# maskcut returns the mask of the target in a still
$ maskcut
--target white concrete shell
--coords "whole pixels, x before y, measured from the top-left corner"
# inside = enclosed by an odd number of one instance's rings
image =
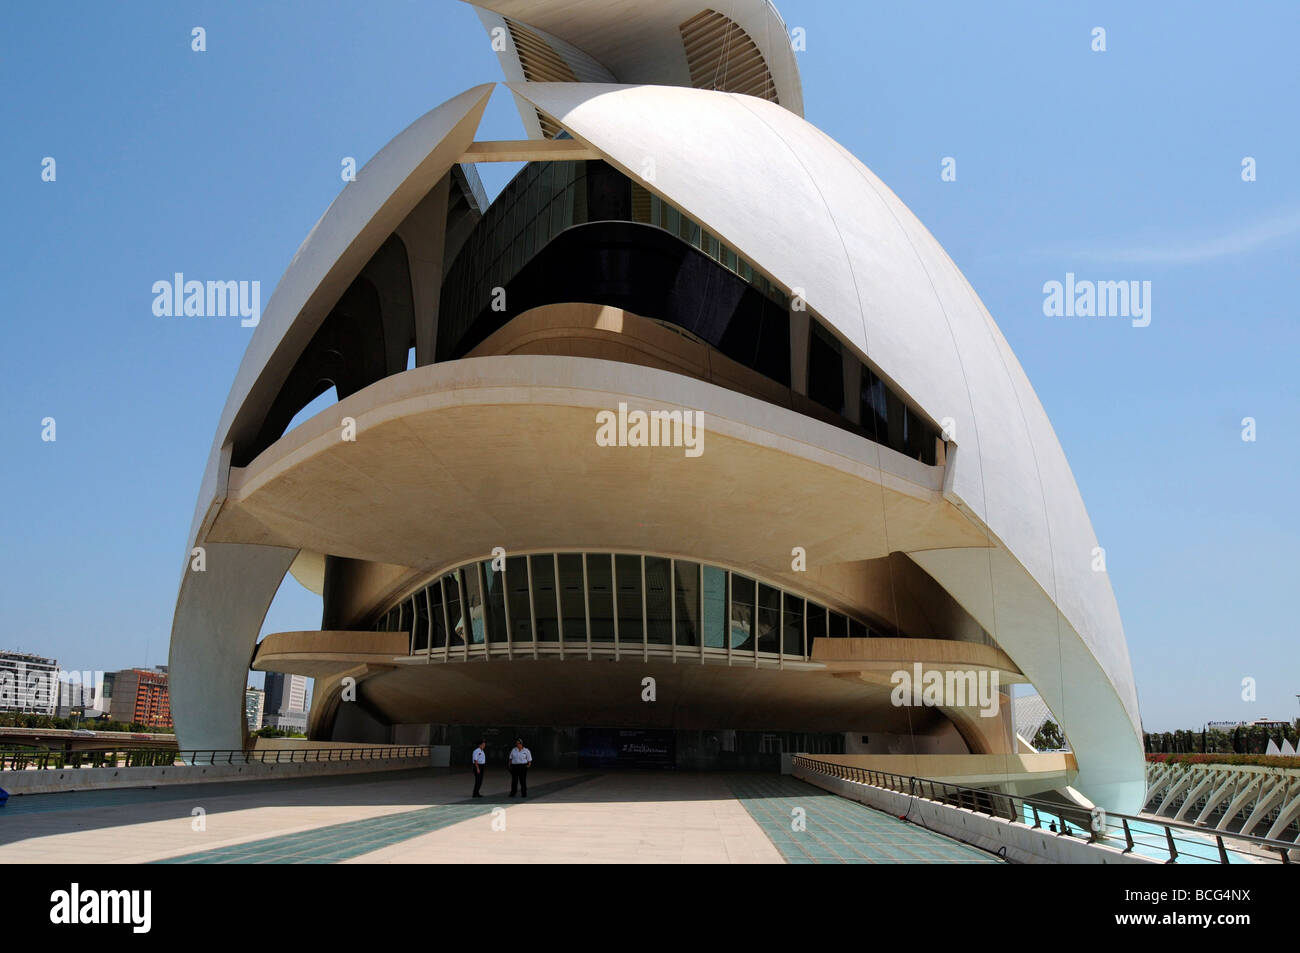
[[[984,526],[998,549],[910,552],[1014,657],[1066,728],[1080,764],[1079,786],[1095,800],[1122,810],[1138,807],[1143,791],[1143,761],[1137,697],[1118,609],[1106,573],[1093,570],[1097,541],[1063,451],[1022,367],[976,294],[933,236],[870,170],[823,132],[789,111],[754,97],[677,87],[514,83],[510,88],[634,178],[653,167],[653,178],[642,183],[695,218],[784,288],[796,292],[860,354],[939,423],[950,417],[956,452],[949,455],[945,494]]]
[[[935,239],[872,173],[833,140],[786,108],[752,97],[672,86],[512,83],[509,88],[633,178],[653,167],[644,185],[695,218],[787,291],[796,293],[864,359],[936,422],[951,418],[955,425],[942,476],[942,498],[975,522],[984,537],[981,545],[908,551],[987,631],[1037,688],[1069,736],[1080,770],[1076,787],[1111,810],[1137,811],[1145,788],[1137,700],[1118,610],[1106,575],[1092,569],[1097,542],[1059,442],[1029,382],[989,314]],[[230,446],[254,429],[311,335],[368,259],[469,148],[490,90],[480,85],[430,112],[380,151],[326,212],[289,265],[249,346],[220,422],[196,510],[190,545],[208,545],[207,572],[183,572],[171,647],[172,703],[182,747],[239,747],[243,686],[261,620],[297,550],[280,545],[209,541],[230,482]]]
[[[489,34],[508,20],[529,28],[544,39],[582,83],[609,81],[627,84],[693,85],[680,24],[711,7],[700,0],[513,0],[466,0],[474,5]],[[731,0],[712,6],[742,30],[755,45],[770,75],[780,104],[802,117],[804,109],[800,74],[786,25],[770,0]],[[507,80],[527,81],[520,55],[507,33],[504,47],[497,54]],[[535,119],[522,109],[525,126],[538,136]],[[716,79],[722,89],[727,78],[725,70]]]

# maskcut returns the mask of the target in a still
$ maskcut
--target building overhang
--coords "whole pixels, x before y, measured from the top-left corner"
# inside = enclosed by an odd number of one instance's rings
[[[891,552],[988,546],[987,535],[942,496],[942,468],[929,467],[831,426],[754,398],[660,370],[586,358],[516,355],[470,359],[418,368],[379,381],[300,425],[243,468],[231,468],[227,497],[207,537],[214,542],[303,548],[350,558],[409,566],[430,573],[469,559],[488,557],[497,546],[514,553],[561,548],[658,552],[725,565],[807,589],[807,576],[792,570],[792,548],[803,547],[810,569],[886,556]],[[597,413],[617,413],[620,402],[631,410],[700,411],[704,423],[700,456],[689,456],[683,447],[607,447],[597,443]]]

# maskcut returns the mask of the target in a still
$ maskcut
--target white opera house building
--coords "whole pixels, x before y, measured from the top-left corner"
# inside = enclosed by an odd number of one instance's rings
[[[480,141],[476,129],[495,84],[476,85],[417,119],[368,162],[327,209],[283,274],[245,353],[214,438],[187,547],[170,646],[171,703],[182,749],[245,746],[242,703],[249,669],[314,677],[309,737],[321,740],[449,744],[458,762],[483,732],[526,733],[539,764],[767,769],[797,751],[1015,792],[1079,794],[1114,811],[1140,808],[1144,768],[1137,697],[1120,617],[1106,572],[1095,571],[1096,538],[1061,445],[1024,371],[973,289],[926,228],[864,164],[804,118],[800,78],[786,25],[767,0],[706,7],[707,0],[481,0],[476,5],[527,131],[514,141]],[[1012,686],[1032,685],[1063,730],[1070,752],[1037,754],[1013,731]],[[320,629],[258,636],[269,605],[288,574],[323,597]],[[898,697],[898,672],[991,686],[991,699]],[[490,203],[475,165],[499,160],[526,164]],[[290,428],[302,409],[332,390],[338,400]]]

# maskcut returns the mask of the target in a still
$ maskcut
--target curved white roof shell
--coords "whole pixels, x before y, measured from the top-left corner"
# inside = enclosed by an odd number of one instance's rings
[[[1142,786],[1141,730],[1136,693],[1118,609],[1106,573],[1093,570],[1097,541],[1064,453],[1027,377],[989,313],[939,243],[878,177],[829,136],[784,108],[753,97],[677,87],[512,82],[511,89],[650,189],[692,216],[788,291],[795,291],[852,346],[938,423],[951,417],[956,453],[949,457],[947,494],[982,524],[1013,561],[1004,580],[988,551],[959,550],[909,554],[950,590],[1020,664],[1069,730],[1081,769],[1080,784]],[[1088,675],[1089,657],[1105,676],[1104,687]],[[1092,740],[1107,756],[1088,764]],[[1023,586],[1016,569],[1021,567],[1036,587]],[[1074,714],[1096,708],[1084,720]]]
[[[550,52],[571,70],[578,81],[734,89],[752,75],[756,64],[745,54],[751,40],[772,83],[772,90],[780,105],[802,117],[804,110],[802,87],[797,61],[784,21],[770,0],[729,0],[711,3],[706,0],[470,0],[490,34],[501,27],[498,57],[507,81],[551,80],[559,77],[529,75],[508,23],[524,26],[550,47]],[[716,65],[704,77],[693,74],[683,29],[684,25],[697,56]],[[535,118],[521,105],[521,115],[531,137],[542,135]],[[702,18],[715,21],[698,35],[690,28]],[[720,24],[729,22],[734,27],[719,35]]]

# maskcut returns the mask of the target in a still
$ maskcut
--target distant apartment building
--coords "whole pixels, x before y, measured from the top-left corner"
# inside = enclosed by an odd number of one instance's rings
[[[265,726],[277,728],[289,733],[306,733],[308,715],[306,711],[297,712],[269,713],[265,716]]]
[[[59,671],[57,717],[94,718],[108,716],[113,674],[90,670]]]
[[[306,733],[307,724],[306,697],[307,689],[307,676],[270,672],[265,679],[266,702],[264,723],[268,727],[275,727],[290,732]]]
[[[245,708],[247,727],[250,732],[255,732],[263,727],[265,692],[261,689],[250,686],[245,691]]]
[[[267,714],[282,714],[290,712],[303,712],[306,708],[306,698],[307,680],[306,676],[273,672],[268,672],[265,677],[266,709]]]
[[[0,711],[51,715],[55,714],[57,704],[58,664],[57,660],[26,653],[5,651],[0,653]]]
[[[112,720],[127,723],[137,723],[152,728],[171,729],[173,725],[171,716],[168,677],[165,671],[132,668],[116,672],[114,678],[110,714]]]

